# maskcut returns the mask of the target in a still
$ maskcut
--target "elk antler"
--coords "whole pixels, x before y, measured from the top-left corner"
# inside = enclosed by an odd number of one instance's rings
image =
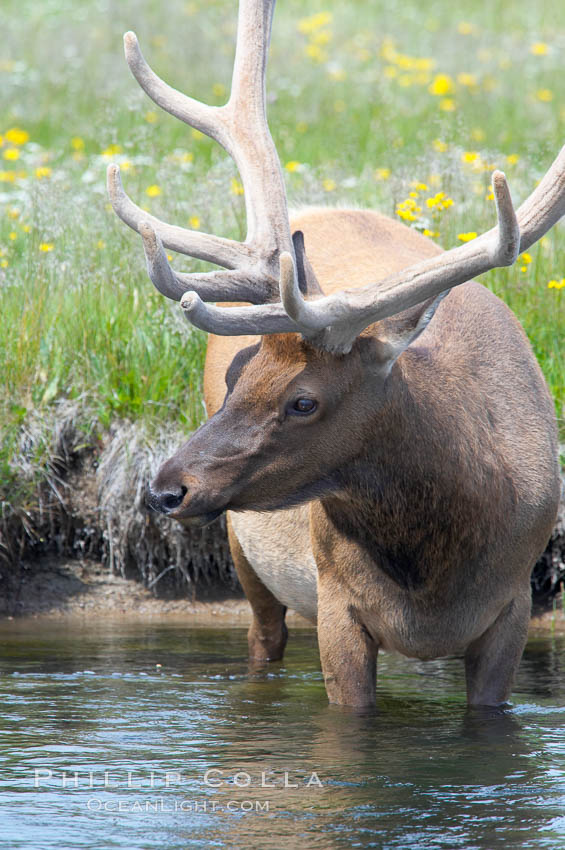
[[[142,236],[149,276],[161,293],[180,302],[189,321],[203,330],[223,335],[238,335],[298,332],[318,347],[338,353],[348,353],[357,335],[372,323],[391,316],[434,297],[493,268],[513,264],[518,254],[539,239],[565,212],[565,146],[537,188],[515,213],[504,174],[495,170],[492,180],[498,219],[496,227],[464,245],[452,249],[357,290],[343,290],[323,297],[304,255],[302,239],[291,240],[284,182],[276,150],[267,125],[265,103],[265,75],[271,24],[275,0],[240,0],[236,51],[230,99],[223,107],[208,106],[176,91],[158,78],[145,62],[133,32],[124,36],[126,58],[133,74],[149,96],[164,109],[219,142],[235,160],[244,186],[248,232],[244,243],[171,226],[145,213],[129,199],[122,187],[117,166],[108,168],[108,189],[114,209],[121,218]],[[164,247],[221,265],[228,270],[197,274],[179,274],[170,267]],[[227,309],[206,305],[204,301],[247,301],[254,305]],[[310,293],[306,299],[300,287]]]
[[[123,221],[142,235],[149,275],[158,290],[176,301],[190,288],[206,301],[247,301],[260,304],[278,297],[279,254],[284,251],[294,254],[290,231],[283,175],[266,119],[265,76],[274,0],[240,0],[237,41],[230,99],[224,106],[216,107],[201,103],[175,90],[159,78],[145,62],[134,33],[129,32],[124,35],[125,56],[132,74],[151,99],[168,112],[214,139],[232,156],[239,170],[244,188],[248,232],[244,243],[170,225],[149,215],[132,202],[122,187],[118,166],[110,165],[108,169],[108,190],[114,210]],[[229,270],[189,275],[177,273],[170,267],[163,246],[172,250],[215,263]]]

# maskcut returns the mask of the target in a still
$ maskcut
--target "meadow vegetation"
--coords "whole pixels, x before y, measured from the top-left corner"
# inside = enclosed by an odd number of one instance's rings
[[[75,448],[102,443],[117,422],[135,423],[149,442],[159,432],[187,434],[202,421],[201,381],[205,336],[186,325],[179,308],[156,293],[146,276],[140,239],[111,212],[104,189],[107,163],[119,162],[127,192],[155,215],[171,223],[241,239],[246,234],[242,188],[232,163],[215,143],[158,110],[138,88],[123,59],[121,33],[134,28],[150,65],[170,84],[209,103],[222,104],[228,95],[237,13],[237,0],[110,1],[106,0],[4,0],[0,13],[3,36],[0,55],[0,498],[5,512],[20,504],[32,511],[37,485],[53,468],[53,421],[72,406]],[[276,9],[268,79],[269,120],[284,169],[291,203],[367,206],[382,210],[449,248],[492,226],[495,214],[489,177],[495,167],[506,171],[516,206],[529,194],[565,141],[565,6],[550,0],[504,2],[353,2],[281,0]],[[492,271],[482,280],[514,309],[530,339],[554,397],[559,418],[565,406],[565,225],[559,224],[510,269]],[[174,257],[175,268],[188,272],[205,266],[184,257]]]

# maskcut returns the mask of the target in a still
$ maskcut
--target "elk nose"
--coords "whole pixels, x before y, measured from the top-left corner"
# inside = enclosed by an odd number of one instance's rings
[[[172,488],[162,492],[155,492],[148,485],[146,496],[146,504],[155,511],[166,514],[173,511],[181,505],[187,492],[187,488],[183,486]]]

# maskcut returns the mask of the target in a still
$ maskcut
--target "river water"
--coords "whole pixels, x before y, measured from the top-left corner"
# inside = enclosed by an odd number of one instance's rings
[[[100,620],[94,625],[15,621],[1,624],[0,829],[3,848],[51,849],[232,848],[429,848],[565,848],[565,638],[531,638],[521,666],[512,711],[468,711],[464,704],[463,664],[458,658],[424,663],[389,654],[379,655],[378,711],[362,714],[327,705],[314,631],[293,629],[284,662],[250,672],[247,666],[245,631],[239,628],[193,628],[177,623],[123,623]]]

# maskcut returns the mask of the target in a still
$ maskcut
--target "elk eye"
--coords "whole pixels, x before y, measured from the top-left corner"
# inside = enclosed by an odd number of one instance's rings
[[[293,412],[301,414],[308,414],[312,413],[316,410],[317,406],[316,401],[310,398],[298,398],[294,403],[292,409]]]

